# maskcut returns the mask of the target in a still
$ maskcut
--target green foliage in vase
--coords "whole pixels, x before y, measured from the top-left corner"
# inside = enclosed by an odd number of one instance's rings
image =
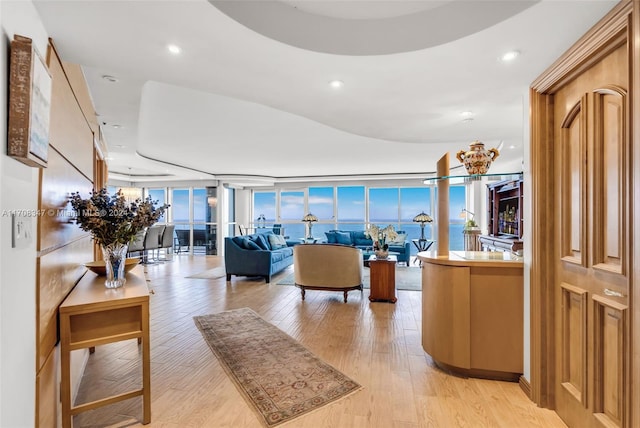
[[[69,201],[75,213],[75,221],[82,230],[90,232],[93,238],[99,245],[106,246],[114,244],[129,244],[139,232],[156,223],[170,205],[155,206],[158,202],[148,197],[143,200],[139,198],[129,203],[120,190],[114,195],[110,196],[105,188],[100,190],[91,192],[89,198],[83,199],[78,191],[70,194]]]
[[[477,228],[478,226],[478,224],[472,219],[465,221],[465,224],[464,228],[466,229]]]

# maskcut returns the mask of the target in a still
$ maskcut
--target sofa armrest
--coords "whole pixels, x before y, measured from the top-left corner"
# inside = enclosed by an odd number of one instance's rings
[[[225,238],[225,266],[227,274],[241,274],[252,275],[250,274],[263,275],[266,271],[268,274],[271,264],[271,251],[265,250],[248,250],[240,247],[230,238]]]

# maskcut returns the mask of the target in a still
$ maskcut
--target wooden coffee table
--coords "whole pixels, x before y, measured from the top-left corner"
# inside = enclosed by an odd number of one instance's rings
[[[391,254],[387,259],[379,260],[373,254],[368,260],[370,271],[370,292],[369,301],[387,301],[393,303],[397,301],[395,294],[395,268],[397,261],[397,256]]]

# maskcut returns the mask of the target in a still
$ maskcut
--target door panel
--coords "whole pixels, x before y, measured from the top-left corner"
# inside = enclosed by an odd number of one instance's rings
[[[561,382],[564,389],[586,407],[586,387],[585,383],[587,372],[586,350],[587,342],[586,338],[587,326],[587,291],[569,284],[561,283],[562,291],[562,363]]]
[[[563,261],[583,265],[584,225],[582,219],[585,188],[584,187],[584,167],[583,163],[586,153],[586,145],[584,141],[585,136],[582,128],[586,122],[583,117],[582,101],[573,107],[563,121],[561,128],[562,144],[562,164],[568,166],[562,170],[562,185],[564,192],[561,199],[562,221],[562,249]]]
[[[556,349],[555,354],[557,379],[555,387],[557,412],[570,427],[623,427],[628,410],[625,406],[628,329],[628,253],[629,231],[628,222],[630,170],[625,163],[628,156],[626,93],[626,45],[622,45],[554,94],[554,160],[557,179],[554,184],[556,229],[554,241],[557,255],[554,284],[556,297],[555,314]]]
[[[625,172],[623,151],[624,143],[624,136],[626,95],[622,89],[601,89],[595,92],[594,101],[594,125],[595,133],[594,144],[595,164],[594,191],[596,200],[603,202],[596,206],[594,228],[594,268],[622,274],[624,269],[622,265],[622,253],[623,239],[622,228],[624,208],[620,195],[627,190],[624,187],[624,176]]]
[[[625,340],[628,307],[608,299],[594,296],[595,315],[594,364],[595,375],[594,408],[596,418],[607,426],[621,426],[624,413],[624,405],[626,392],[623,380],[626,378],[624,356],[627,351]]]

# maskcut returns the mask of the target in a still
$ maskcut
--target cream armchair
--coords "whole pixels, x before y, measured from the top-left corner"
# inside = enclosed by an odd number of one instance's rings
[[[351,290],[363,290],[363,266],[361,250],[350,246],[327,244],[300,244],[293,247],[295,285],[301,289],[302,300],[305,300],[305,290],[317,290],[340,291],[344,292],[344,302],[347,303],[347,293]]]

